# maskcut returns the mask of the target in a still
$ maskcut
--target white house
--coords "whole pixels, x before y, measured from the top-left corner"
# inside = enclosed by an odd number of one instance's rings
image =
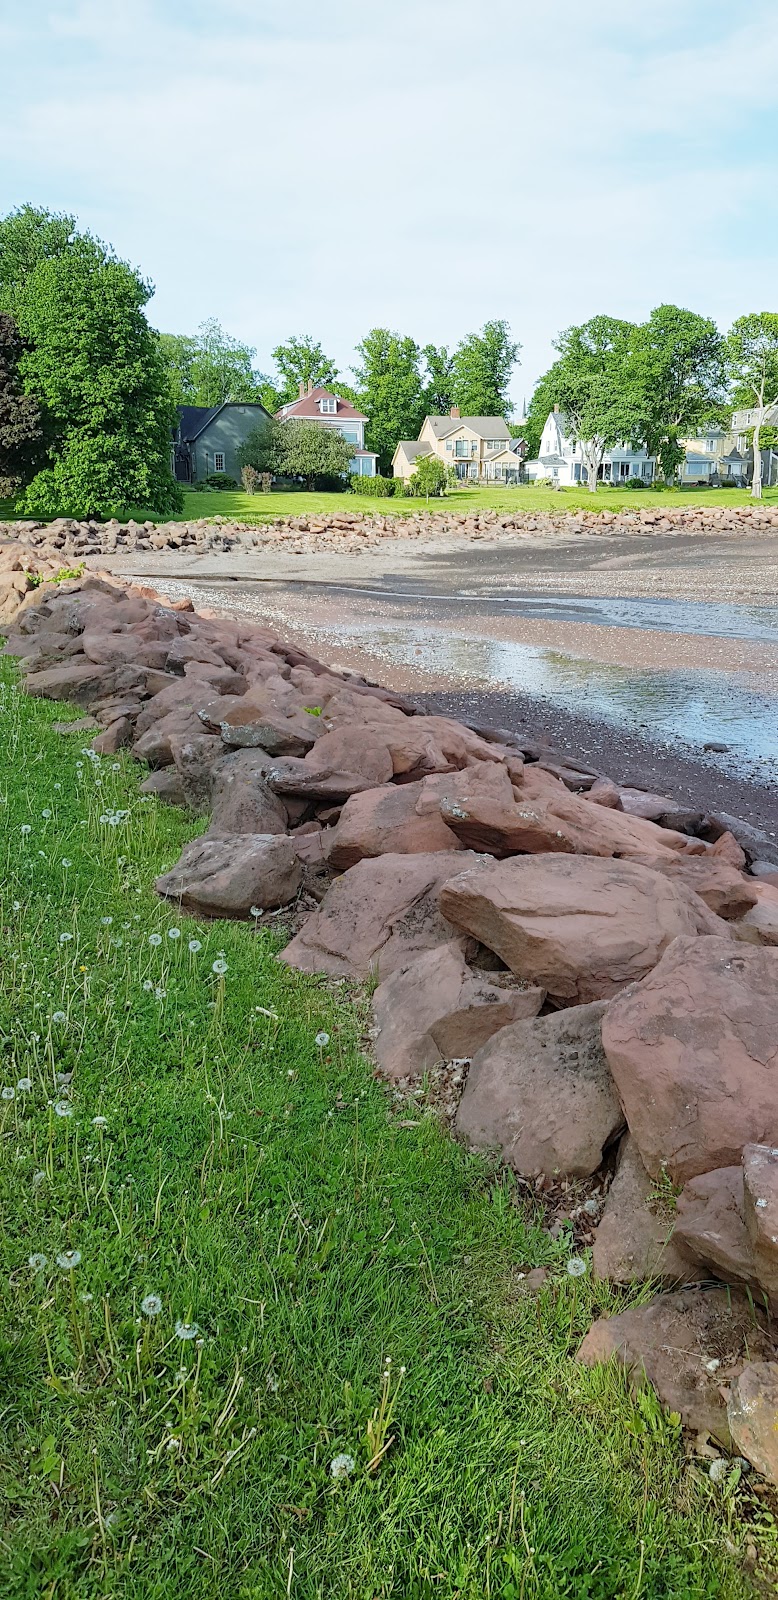
[[[350,473],[361,476],[376,476],[378,455],[365,449],[364,440],[365,426],[369,418],[360,412],[347,400],[324,388],[300,383],[298,399],[283,406],[276,414],[280,421],[292,419],[311,421],[337,428],[354,447],[354,457],[350,463]]]
[[[556,406],[548,417],[542,433],[538,457],[525,463],[525,473],[529,481],[549,480],[561,486],[587,483],[588,475],[581,446],[567,434],[565,418]],[[602,482],[614,484],[624,483],[630,478],[639,478],[645,483],[650,483],[655,479],[656,459],[648,455],[644,447],[634,447],[620,444],[606,449],[598,476]]]

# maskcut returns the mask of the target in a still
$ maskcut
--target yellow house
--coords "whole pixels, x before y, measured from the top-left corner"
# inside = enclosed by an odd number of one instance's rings
[[[407,480],[415,470],[420,456],[435,456],[447,466],[453,466],[459,479],[498,478],[510,480],[520,472],[520,441],[512,438],[506,422],[501,417],[461,417],[458,407],[452,407],[448,416],[426,416],[416,441],[399,441],[392,459],[393,475]]]

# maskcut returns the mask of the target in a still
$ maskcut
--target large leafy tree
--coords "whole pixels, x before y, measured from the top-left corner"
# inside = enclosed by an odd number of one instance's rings
[[[279,473],[283,470],[284,452],[284,425],[272,416],[253,429],[238,450],[237,454],[241,468],[248,466],[259,472]]]
[[[634,361],[630,363],[628,381],[637,394],[638,403],[643,415],[643,440],[650,454],[657,456],[664,476],[671,480],[685,455],[683,439],[695,433],[701,425],[721,414],[725,385],[725,344],[713,321],[675,305],[663,305],[653,310],[647,322],[637,327],[633,337]]]
[[[424,400],[426,413],[432,415],[446,415],[454,403],[454,355],[446,348],[428,344],[423,349],[422,353],[426,367],[424,390]]]
[[[279,407],[298,399],[300,383],[307,389],[309,382],[314,387],[331,387],[338,382],[338,368],[325,354],[321,344],[308,335],[298,337],[293,335],[273,349],[272,356],[280,376],[280,382],[277,388]]]
[[[226,333],[215,317],[202,322],[195,336],[160,335],[160,345],[168,372],[170,388],[176,403],[212,407],[227,402],[260,402],[263,385],[270,381],[254,367],[255,350]]]
[[[354,452],[354,445],[348,442],[337,428],[304,419],[291,419],[280,424],[281,444],[281,457],[278,470],[290,476],[304,478],[307,489],[314,489],[318,478],[346,478]]]
[[[48,460],[27,487],[21,508],[40,516],[117,514],[133,505],[163,515],[182,507],[182,496],[170,469],[171,433],[174,413],[157,336],[148,325],[144,310],[153,290],[140,274],[89,234],[76,232],[71,219],[26,207],[0,222],[0,309],[12,310],[25,347],[18,364],[25,392],[40,401],[51,429]]]
[[[728,367],[736,403],[754,410],[756,414],[753,435],[754,468],[752,486],[752,498],[762,498],[762,468],[761,447],[765,413],[778,402],[778,313],[763,312],[749,314],[736,320],[727,337],[726,346]]]
[[[621,442],[641,438],[644,423],[640,391],[633,378],[635,328],[633,324],[606,316],[596,316],[585,323],[565,330],[554,343],[559,355],[543,382],[565,416],[568,433],[580,444],[590,491],[595,492],[605,450]]]
[[[19,366],[25,348],[13,318],[5,313],[0,313],[0,498],[15,496],[22,487],[30,481],[45,460],[45,435],[40,405],[34,396],[24,394]]]
[[[519,357],[520,345],[512,340],[508,323],[503,320],[493,320],[486,323],[480,333],[471,334],[460,342],[453,356],[453,398],[462,415],[509,417],[514,409],[508,393],[511,376]]]
[[[368,447],[378,454],[382,473],[388,471],[395,448],[400,440],[416,438],[426,413],[425,395],[420,370],[420,350],[413,339],[381,327],[370,330],[356,349],[362,364],[354,368],[361,407],[369,418],[367,433]]]

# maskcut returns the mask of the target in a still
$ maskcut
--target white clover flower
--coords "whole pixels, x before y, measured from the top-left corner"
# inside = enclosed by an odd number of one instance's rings
[[[226,960],[219,958],[212,965],[212,970],[214,974],[221,976],[227,973],[228,967]]]
[[[189,940],[188,947],[190,953],[195,954],[199,952],[202,948],[202,944],[200,940],[194,938]]]
[[[21,824],[20,831],[23,836],[28,836],[31,832],[31,825],[27,824]]]
[[[570,1276],[575,1277],[579,1277],[585,1275],[587,1271],[587,1263],[581,1256],[571,1256],[567,1263],[567,1271]]]
[[[41,815],[44,820],[49,820],[52,815],[51,809],[47,808],[41,811]]]
[[[168,938],[174,941],[180,939],[181,935],[180,929],[173,927],[168,930]]]
[[[330,1038],[329,1034],[324,1031],[320,1031],[315,1037],[315,1043],[318,1048],[321,1049],[325,1048],[329,1042]]]
[[[99,1129],[104,1128],[108,1126],[108,1119],[104,1116],[98,1115],[92,1118],[92,1125]]]
[[[23,1093],[29,1093],[32,1089],[32,1079],[29,1077],[23,1077],[18,1080],[16,1087],[18,1092]]]
[[[149,945],[155,948],[159,947],[162,943],[162,936],[156,932],[149,935],[148,940]]]
[[[10,1086],[4,1086],[0,1092],[0,1098],[4,1101],[10,1102],[15,1099],[16,1092],[14,1088]]]
[[[31,1269],[36,1273],[44,1270],[47,1265],[47,1257],[42,1253],[38,1252],[30,1255],[28,1259],[28,1263]]]
[[[175,1324],[175,1332],[178,1338],[183,1341],[187,1341],[195,1339],[199,1332],[199,1325],[196,1323],[177,1320]]]
[[[346,1477],[354,1472],[356,1464],[355,1459],[350,1454],[344,1453],[340,1453],[330,1462],[330,1475],[336,1479]]]
[[[156,1317],[162,1310],[162,1301],[159,1295],[152,1293],[145,1296],[141,1303],[141,1311],[148,1317]]]
[[[62,1024],[67,1021],[66,1013],[60,1010],[52,1014],[52,1023]]]
[[[70,1118],[73,1114],[73,1108],[69,1100],[61,1099],[54,1104],[54,1110],[56,1115],[62,1118]]]
[[[73,937],[73,933],[65,931],[59,935],[59,943],[62,944],[72,941]]]
[[[68,1249],[58,1254],[56,1258],[57,1264],[63,1271],[72,1271],[81,1263],[81,1252],[76,1249]]]

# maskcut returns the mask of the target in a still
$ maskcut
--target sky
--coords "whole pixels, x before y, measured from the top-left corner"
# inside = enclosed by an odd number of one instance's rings
[[[73,214],[155,284],[149,319],[162,330],[188,334],[209,316],[256,349],[259,369],[272,371],[271,349],[290,334],[313,334],[349,381],[355,343],[375,324],[449,347],[491,318],[505,318],[523,349],[511,391],[518,407],[553,358],[558,330],[601,312],[641,321],[657,303],[674,302],[715,318],[723,329],[747,310],[777,310],[778,5],[776,1],[656,0],[639,7],[617,0],[295,0],[294,5],[271,0],[0,0],[0,215],[24,201]]]

